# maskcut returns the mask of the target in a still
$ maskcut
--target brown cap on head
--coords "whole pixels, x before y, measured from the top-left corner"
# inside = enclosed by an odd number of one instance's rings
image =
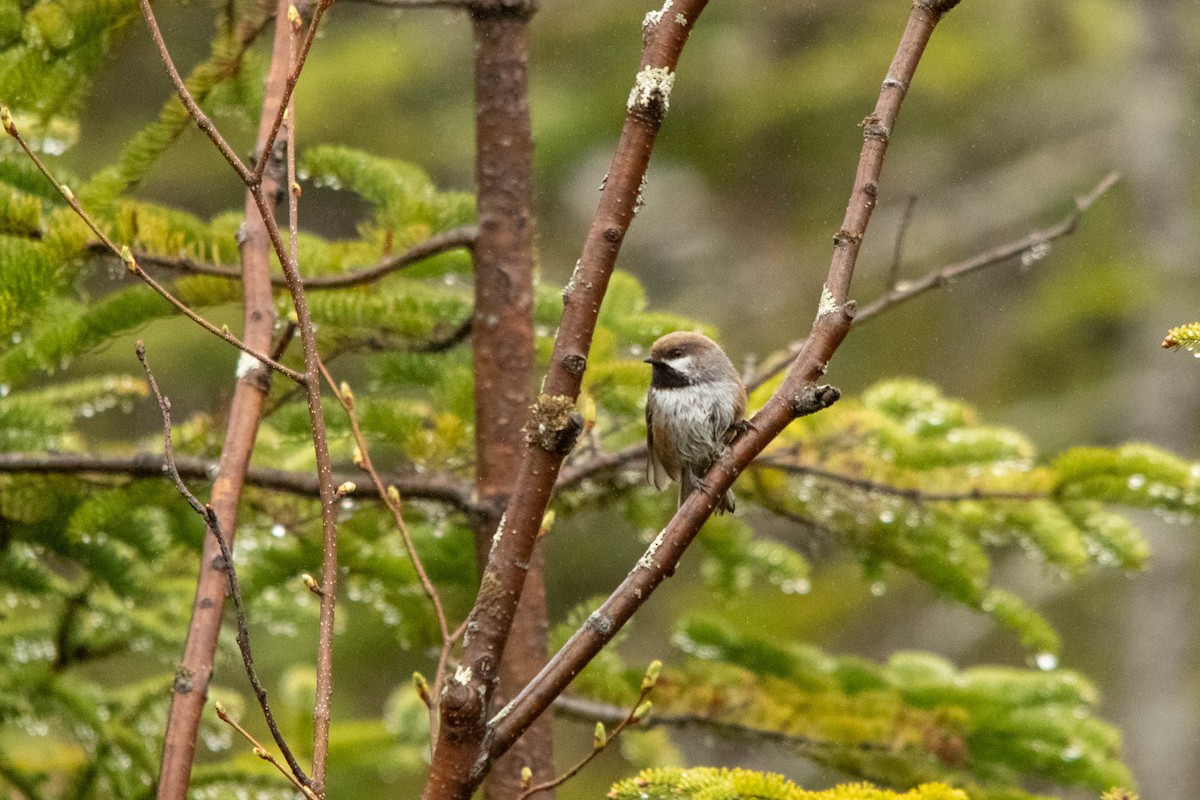
[[[645,360],[649,363],[661,362],[712,351],[724,354],[720,347],[712,340],[703,334],[687,331],[676,331],[662,336],[652,345],[649,358]]]

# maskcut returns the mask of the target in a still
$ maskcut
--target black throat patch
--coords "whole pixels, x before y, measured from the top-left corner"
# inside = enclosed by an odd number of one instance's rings
[[[659,389],[665,389],[682,388],[693,385],[693,381],[688,376],[665,363],[660,362],[652,364],[653,373],[652,378],[652,387]]]

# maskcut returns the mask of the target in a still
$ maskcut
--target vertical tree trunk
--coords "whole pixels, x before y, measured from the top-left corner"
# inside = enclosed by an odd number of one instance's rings
[[[527,0],[478,0],[471,9],[476,48],[475,67],[477,205],[479,234],[475,249],[475,313],[473,322],[477,479],[478,494],[491,508],[503,508],[516,476],[524,448],[522,429],[530,406],[533,375],[532,275],[534,259],[531,197],[532,141],[528,96],[527,22],[535,7]],[[530,559],[525,588],[500,669],[495,708],[499,708],[545,664],[547,628],[541,550]],[[550,723],[548,718],[532,727],[490,774],[484,788],[488,800],[510,800],[520,793],[520,768],[530,766],[536,782],[553,777]],[[483,567],[499,519],[497,514],[478,518],[475,531],[478,560]]]
[[[205,535],[193,610],[182,660],[176,671],[156,795],[159,800],[186,800],[200,721],[206,700],[229,582],[215,536]],[[263,401],[270,385],[270,369],[260,365],[244,370],[245,356],[239,363],[238,376],[229,414],[229,420],[210,500],[232,548],[236,527],[238,506],[259,426]],[[243,342],[261,353],[269,353],[276,319],[270,277],[270,242],[255,203],[247,192],[243,233],[240,243],[243,277],[244,321]],[[286,0],[281,0],[277,14],[275,34],[256,146],[263,146],[280,103],[288,71],[289,35]],[[281,189],[280,165],[274,161],[264,176],[263,187],[267,197],[275,197]]]

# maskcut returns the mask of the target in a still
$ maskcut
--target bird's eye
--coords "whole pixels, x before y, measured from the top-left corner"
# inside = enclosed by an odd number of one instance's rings
[[[682,351],[677,348],[671,350],[668,354],[668,358],[673,359],[679,358],[682,354]]]

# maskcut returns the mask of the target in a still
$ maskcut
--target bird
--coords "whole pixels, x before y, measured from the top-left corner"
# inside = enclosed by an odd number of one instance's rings
[[[647,396],[646,415],[648,457],[647,481],[658,490],[665,489],[673,480],[680,483],[679,502],[680,506],[694,490],[709,492],[704,477],[726,447],[748,423],[743,420],[747,398],[745,386],[729,358],[716,342],[701,333],[677,330],[656,340],[644,362],[652,366],[652,376]],[[736,499],[731,490],[715,500],[715,513],[733,512]]]

